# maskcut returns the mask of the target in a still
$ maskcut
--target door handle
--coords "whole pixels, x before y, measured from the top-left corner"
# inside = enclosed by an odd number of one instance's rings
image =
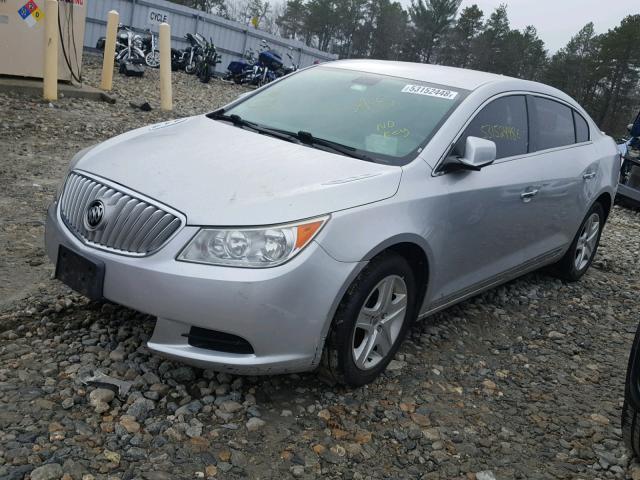
[[[592,179],[596,176],[596,172],[588,172],[582,175],[584,180],[588,180]]]
[[[520,196],[523,202],[527,203],[531,201],[532,198],[538,194],[539,190],[538,188],[530,188],[532,187],[528,188],[523,192],[522,192]]]

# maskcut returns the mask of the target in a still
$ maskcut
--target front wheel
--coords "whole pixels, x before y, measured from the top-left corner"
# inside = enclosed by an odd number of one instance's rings
[[[196,63],[194,62],[188,63],[190,64],[185,65],[184,69],[187,74],[194,74],[196,70]]]
[[[571,245],[566,253],[560,261],[550,267],[551,273],[556,276],[568,282],[574,282],[579,280],[586,272],[590,266],[596,254],[605,220],[605,213],[601,204],[597,201],[591,208],[584,219]]]
[[[155,50],[155,51],[147,53],[145,57],[145,61],[146,65],[152,68],[158,68],[160,64],[160,55],[159,51]]]
[[[199,75],[198,73],[199,78],[202,83],[207,83],[210,81],[211,77],[211,70],[212,70],[211,66],[207,64],[203,64],[199,70]]]
[[[333,323],[325,344],[321,366],[321,375],[328,376],[331,381],[354,387],[358,387],[371,382],[385,369],[397,351],[416,315],[416,286],[413,271],[405,259],[397,254],[387,253],[373,259],[365,268],[351,285],[338,307]]]

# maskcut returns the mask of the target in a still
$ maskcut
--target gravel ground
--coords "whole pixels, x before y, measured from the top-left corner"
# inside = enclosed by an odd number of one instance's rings
[[[176,116],[201,112],[232,99],[242,90],[216,81],[205,87],[182,73],[175,76],[176,111],[171,115],[159,112],[139,113],[130,108],[127,101],[143,97],[157,104],[153,71],[144,80],[116,77],[116,105],[63,99],[53,107],[26,97],[0,95],[0,148],[5,154],[0,171],[0,248],[7,253],[0,258],[0,478],[36,479],[307,478],[530,479],[640,478],[640,470],[622,445],[619,424],[627,356],[639,318],[637,295],[640,290],[640,212],[614,207],[594,266],[580,283],[567,285],[536,272],[418,323],[385,374],[373,384],[354,391],[325,386],[313,374],[264,377],[238,377],[188,367],[150,353],[145,344],[153,328],[153,319],[118,306],[87,301],[49,278],[52,270],[42,253],[43,211],[64,171],[66,162],[76,150],[131,128]],[[122,381],[123,390],[114,391],[90,379],[101,374]],[[85,74],[95,84],[98,71],[93,61]]]

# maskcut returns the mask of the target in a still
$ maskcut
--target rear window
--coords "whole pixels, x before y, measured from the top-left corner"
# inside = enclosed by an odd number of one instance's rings
[[[532,129],[533,151],[542,150],[574,144],[576,137],[574,127],[573,113],[572,109],[561,103],[541,97],[532,97],[533,108],[534,128]]]
[[[589,129],[587,121],[578,113],[575,111],[573,111],[575,124],[576,134],[576,143],[586,142],[590,139],[589,134]]]

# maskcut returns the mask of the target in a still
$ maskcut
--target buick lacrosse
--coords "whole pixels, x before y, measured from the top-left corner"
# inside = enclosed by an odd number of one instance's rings
[[[131,131],[78,153],[46,218],[46,249],[56,268],[56,277],[90,298],[103,298],[158,317],[149,348],[163,355],[206,368],[236,373],[259,374],[306,371],[319,367],[338,382],[357,387],[373,380],[392,359],[413,322],[489,288],[544,266],[565,281],[577,281],[591,265],[616,191],[620,162],[614,140],[600,132],[585,110],[566,94],[543,84],[475,71],[420,64],[348,59],[308,68],[250,93],[209,114],[175,120]]]

